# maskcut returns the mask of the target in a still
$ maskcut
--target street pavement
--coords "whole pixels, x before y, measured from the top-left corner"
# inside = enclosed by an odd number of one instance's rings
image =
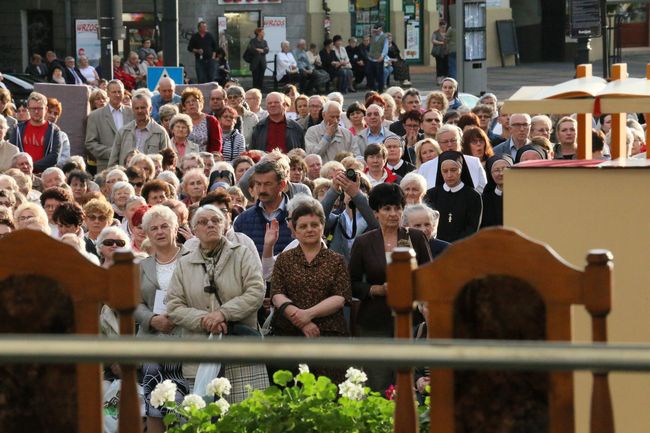
[[[547,62],[543,63],[524,63],[517,66],[497,67],[487,68],[487,91],[495,94],[499,100],[506,100],[522,86],[548,86],[557,84],[574,78],[575,68],[573,62]],[[646,76],[646,66],[650,61],[650,48],[623,49],[622,63],[627,63],[629,76],[640,78]],[[421,94],[426,95],[433,90],[439,89],[435,82],[433,67],[427,66],[412,65],[410,69],[412,86],[420,90]],[[364,89],[360,91],[346,95],[346,105],[351,102],[363,99]],[[602,76],[602,62],[598,60],[592,63],[593,76]],[[252,82],[250,77],[243,77],[239,81],[247,88],[251,87]]]
[[[572,62],[560,63],[556,62],[548,63],[528,63],[515,66],[488,68],[487,91],[495,94],[499,100],[506,100],[522,86],[547,86],[557,84],[574,78],[575,68]],[[622,63],[627,63],[629,76],[641,78],[646,76],[646,66],[650,61],[650,49],[636,49],[624,50],[622,56]],[[433,68],[421,66],[413,66],[411,70],[412,85],[422,91],[434,90]],[[602,62],[599,60],[592,63],[593,76],[602,76]]]

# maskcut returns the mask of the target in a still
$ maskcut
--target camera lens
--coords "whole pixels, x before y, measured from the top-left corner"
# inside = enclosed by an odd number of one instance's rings
[[[350,168],[346,170],[346,176],[349,180],[354,181],[358,180],[357,179],[357,174],[355,170]]]

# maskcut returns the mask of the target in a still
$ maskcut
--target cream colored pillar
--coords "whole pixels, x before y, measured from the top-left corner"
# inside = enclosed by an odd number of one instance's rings
[[[439,14],[437,9],[436,0],[425,0],[422,27],[423,25],[423,64],[429,66],[435,66],[435,59],[430,55],[432,46],[431,45],[431,37],[434,31],[438,28]]]
[[[390,29],[385,28],[385,31],[389,31],[393,35],[393,39],[401,50],[404,50],[405,31],[403,7],[403,0],[390,0],[389,4],[390,24]]]
[[[349,5],[347,0],[328,0],[327,3],[330,9],[330,37],[338,34],[342,36],[346,44],[351,32],[351,15],[349,11]],[[315,42],[321,49],[325,34],[324,23],[325,13],[322,6],[322,0],[308,0],[307,9],[307,20],[306,31],[309,42]]]

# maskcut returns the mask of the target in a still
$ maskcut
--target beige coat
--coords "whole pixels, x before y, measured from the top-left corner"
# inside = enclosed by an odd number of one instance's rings
[[[250,110],[244,109],[242,116],[241,114],[242,125],[241,132],[244,137],[246,146],[248,148],[252,142],[252,138],[253,130],[259,121],[258,116]]]
[[[110,104],[89,114],[87,122],[85,144],[86,148],[97,160],[97,171],[100,172],[108,167],[108,163],[116,136],[118,131],[115,125],[111,111]],[[126,125],[134,119],[132,110],[124,106],[123,113],[123,125]]]
[[[3,172],[11,168],[11,161],[14,155],[19,154],[19,150],[16,146],[5,140],[0,140],[0,172]]]
[[[135,132],[136,128],[136,121],[134,120],[127,124],[117,133],[110,156],[108,163],[109,167],[118,164],[125,165],[126,158],[129,152],[135,149],[137,141]],[[169,136],[164,128],[151,119],[147,127],[150,134],[144,143],[142,149],[144,154],[156,154],[169,146],[170,142]]]
[[[174,324],[183,328],[182,335],[207,335],[201,324],[202,318],[210,312],[218,310],[222,312],[228,322],[239,322],[252,328],[257,329],[257,311],[262,304],[265,292],[265,286],[262,276],[262,269],[259,259],[246,247],[226,240],[218,263],[215,269],[216,285],[224,305],[219,305],[215,295],[204,291],[205,287],[209,286],[208,276],[203,266],[204,261],[199,248],[182,257],[177,265],[169,285],[167,295],[167,313]]]

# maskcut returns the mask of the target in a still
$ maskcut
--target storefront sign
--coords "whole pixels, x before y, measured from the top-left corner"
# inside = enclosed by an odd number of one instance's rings
[[[271,4],[281,4],[281,0],[218,0],[219,5],[250,5]]]
[[[404,60],[420,60],[420,29],[418,21],[408,21],[406,27],[406,40],[405,53]]]
[[[81,55],[87,56],[90,64],[95,67],[99,65],[101,56],[101,46],[97,31],[99,21],[95,20],[78,19],[75,26],[76,36],[77,59]]]
[[[273,65],[274,56],[281,51],[280,43],[286,39],[286,17],[263,17],[263,24],[265,34],[264,38],[267,42],[269,47],[269,52],[267,55],[267,63]],[[265,74],[269,76],[273,74],[268,68]]]
[[[599,0],[570,0],[570,29],[571,37],[575,38],[586,37],[584,38],[595,37],[599,37],[601,33],[601,10]]]

